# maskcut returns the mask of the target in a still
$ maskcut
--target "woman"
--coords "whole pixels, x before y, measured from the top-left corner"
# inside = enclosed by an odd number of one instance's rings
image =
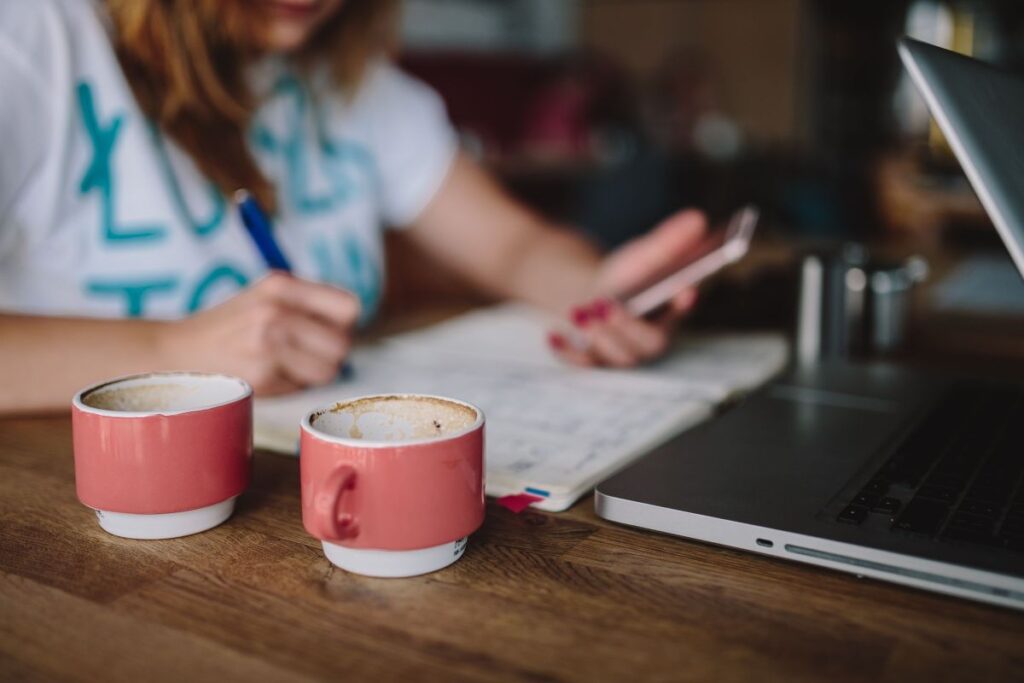
[[[583,351],[553,332],[551,346],[570,363],[630,366],[662,353],[674,322],[693,304],[694,292],[681,293],[656,323],[632,318],[611,300],[683,259],[705,228],[699,212],[678,213],[650,233],[604,258],[578,236],[550,225],[511,199],[475,164],[457,151],[456,140],[438,96],[384,59],[396,3],[372,0],[35,0],[0,3],[0,124],[7,143],[0,161],[0,376],[0,413],[63,407],[74,390],[102,378],[159,369],[222,372],[244,377],[263,395],[331,382],[348,352],[358,325],[370,317],[379,300],[383,257],[380,225],[403,228],[421,248],[491,293],[529,302],[572,317],[590,341]],[[267,273],[228,198],[244,187],[274,216],[276,236],[295,267],[295,276]]]

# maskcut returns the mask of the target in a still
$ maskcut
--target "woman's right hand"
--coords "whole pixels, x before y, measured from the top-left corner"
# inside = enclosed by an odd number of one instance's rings
[[[276,394],[333,382],[351,348],[353,334],[360,311],[359,299],[350,292],[328,285],[304,280],[276,271],[222,304],[185,319],[170,323],[160,333],[158,343],[160,360],[169,367],[234,375],[247,380],[258,394]]]

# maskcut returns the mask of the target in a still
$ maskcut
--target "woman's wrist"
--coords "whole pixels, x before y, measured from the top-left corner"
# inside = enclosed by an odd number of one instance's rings
[[[537,241],[526,257],[521,261],[516,278],[516,296],[555,313],[562,313],[574,306],[597,295],[596,286],[600,269],[601,257],[597,249],[582,236],[572,231],[552,228],[544,239]]]
[[[140,332],[140,343],[145,355],[151,359],[148,365],[155,370],[178,371],[188,369],[181,361],[181,321],[147,321]]]

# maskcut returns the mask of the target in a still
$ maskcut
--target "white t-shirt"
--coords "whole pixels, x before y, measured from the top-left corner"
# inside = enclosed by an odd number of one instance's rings
[[[84,0],[1,0],[0,15],[0,310],[44,314],[119,317],[177,318],[218,303],[265,274],[267,268],[232,205],[196,169],[190,159],[142,115],[114,55],[104,10]],[[403,226],[414,220],[441,185],[455,153],[457,143],[440,99],[432,90],[383,61],[371,66],[354,98],[346,100],[334,92],[315,96],[279,61],[268,61],[253,71],[254,89],[266,92],[247,137],[259,165],[276,186],[279,205],[274,233],[298,275],[343,286],[359,295],[368,316],[377,307],[382,280],[381,226]]]

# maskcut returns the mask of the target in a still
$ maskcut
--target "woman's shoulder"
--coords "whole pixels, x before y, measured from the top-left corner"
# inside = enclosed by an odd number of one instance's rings
[[[54,47],[57,41],[66,43],[73,33],[91,30],[104,30],[104,14],[100,5],[95,0],[4,0],[0,5],[0,35],[6,42],[35,51]]]
[[[436,94],[430,86],[403,70],[389,59],[379,58],[369,62],[362,77],[355,101],[355,105],[373,109],[384,107],[390,108],[398,105],[407,104],[411,101],[437,98]]]
[[[388,59],[380,58],[370,62],[365,69],[355,96],[347,100],[347,105],[343,107],[345,117],[359,124],[365,124],[368,129],[382,132],[385,138],[391,138],[396,132],[408,127],[418,129],[435,121],[447,121],[447,112],[443,100],[432,87],[402,69]]]
[[[30,68],[42,77],[51,72],[56,63],[71,61],[76,47],[99,35],[107,40],[107,32],[101,7],[92,0],[2,0],[0,4],[0,47],[14,67]]]

